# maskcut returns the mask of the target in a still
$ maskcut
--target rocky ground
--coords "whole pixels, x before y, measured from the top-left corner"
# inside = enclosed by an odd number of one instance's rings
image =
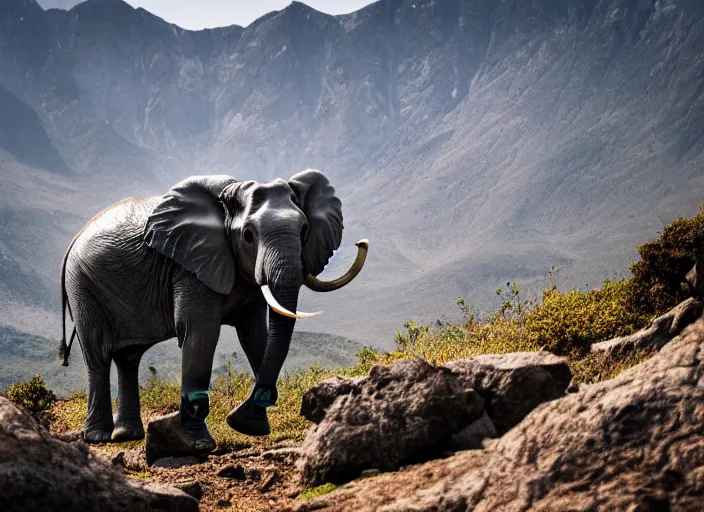
[[[350,379],[335,377],[316,384],[303,397],[301,414],[313,423],[300,447],[283,444],[267,451],[252,448],[206,457],[163,457],[147,465],[144,445],[108,445],[89,448],[79,440],[54,438],[28,415],[0,397],[0,493],[7,510],[55,510],[58,505],[71,510],[223,510],[340,511],[571,510],[575,511],[626,510],[633,511],[700,510],[704,501],[704,319],[700,301],[688,300],[635,335],[594,346],[594,350],[630,350],[633,345],[658,349],[656,355],[612,379],[586,386],[575,386],[566,360],[543,351],[480,356],[435,367],[422,360],[399,361],[387,366],[375,366],[367,376]]]
[[[291,509],[296,505],[296,498],[303,489],[294,466],[295,459],[291,454],[291,448],[283,448],[264,452],[255,448],[246,449],[233,453],[199,459],[194,457],[160,459],[155,466],[147,467],[145,462],[143,449],[139,449],[119,453],[110,457],[113,462],[124,467],[133,478],[145,478],[180,489],[199,500],[200,510],[219,510],[252,511]]]

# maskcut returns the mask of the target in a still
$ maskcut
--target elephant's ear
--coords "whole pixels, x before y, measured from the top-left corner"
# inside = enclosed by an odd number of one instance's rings
[[[335,195],[335,191],[327,179],[320,171],[309,169],[293,176],[288,183],[296,194],[302,209],[307,218],[309,226],[308,238],[304,244],[302,257],[305,270],[312,275],[316,276],[321,273],[334,253],[339,247],[342,239],[343,221],[341,202]]]
[[[236,181],[231,177],[222,175],[193,176],[178,183],[163,196],[148,218],[144,232],[144,238],[147,245],[175,261],[188,270],[196,274],[199,280],[218,293],[227,294],[231,291],[235,277],[235,262],[233,252],[227,237],[225,225],[225,208],[218,198],[223,189]]]

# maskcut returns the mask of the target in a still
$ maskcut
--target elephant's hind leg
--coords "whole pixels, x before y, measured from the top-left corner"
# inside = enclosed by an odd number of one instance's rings
[[[142,356],[151,345],[140,345],[127,347],[116,352],[113,356],[118,371],[118,410],[114,428],[111,439],[114,442],[122,442],[143,439],[145,435],[140,413],[140,405],[138,375],[139,366]]]
[[[98,357],[95,353],[87,356],[84,348],[88,377],[88,412],[85,424],[84,440],[88,443],[103,443],[110,442],[113,429],[112,407],[110,389],[110,367],[111,361],[108,355]]]

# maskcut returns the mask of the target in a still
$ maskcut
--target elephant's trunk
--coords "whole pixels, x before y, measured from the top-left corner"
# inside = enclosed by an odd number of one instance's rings
[[[282,367],[287,356],[296,319],[282,315],[270,309],[268,339],[261,364],[255,376],[255,384],[249,398],[238,407],[230,412],[227,417],[227,422],[230,427],[243,434],[260,436],[270,434],[271,430],[266,412],[266,408],[277,403],[278,394],[276,384]],[[277,286],[272,284],[273,293],[278,303],[288,310],[296,311],[300,283],[295,286]]]
[[[262,284],[262,291],[270,306],[269,313],[269,328],[267,344],[257,377],[256,387],[269,387],[274,388],[279,374],[287,355],[295,322],[296,316],[289,313],[296,312],[298,297],[303,277],[302,263],[296,258],[287,258],[284,252],[277,246],[272,245],[270,250],[265,253],[262,266],[264,282]]]
[[[275,388],[281,369],[287,356],[296,319],[278,313],[270,309],[268,339],[262,363],[256,378],[256,387]],[[273,292],[279,304],[284,308],[290,311],[296,311],[299,291],[299,286],[294,287],[274,287]]]

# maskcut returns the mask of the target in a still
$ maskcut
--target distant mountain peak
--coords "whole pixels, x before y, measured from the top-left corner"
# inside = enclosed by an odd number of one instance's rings
[[[290,10],[299,9],[305,11],[310,11],[319,12],[310,6],[302,2],[295,0],[294,0],[283,10]]]
[[[73,13],[94,15],[98,18],[109,18],[114,19],[114,16],[129,16],[135,12],[135,8],[123,0],[87,0],[69,9]]]

